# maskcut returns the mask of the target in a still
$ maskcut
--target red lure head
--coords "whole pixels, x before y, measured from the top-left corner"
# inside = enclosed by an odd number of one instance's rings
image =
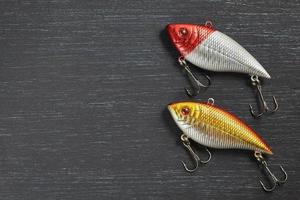
[[[184,24],[168,24],[166,27],[169,37],[176,48],[180,53],[182,56],[186,56],[188,54],[204,40],[213,32],[214,32],[214,29],[209,26],[205,25]]]

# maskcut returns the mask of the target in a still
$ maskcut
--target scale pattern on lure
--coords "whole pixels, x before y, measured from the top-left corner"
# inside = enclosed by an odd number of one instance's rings
[[[271,148],[264,142],[262,138],[249,127],[236,117],[229,113],[208,103],[188,102],[171,103],[168,108],[172,116],[176,123],[183,132],[186,135],[193,140],[205,146],[214,148],[229,149],[246,149],[268,154],[273,154]]]
[[[175,122],[183,132],[181,136],[181,140],[183,144],[189,151],[195,162],[195,167],[191,169],[182,161],[182,163],[186,171],[193,172],[198,168],[199,162],[204,164],[209,162],[211,158],[211,153],[206,147],[206,150],[209,156],[207,160],[201,160],[199,156],[193,151],[189,138],[202,145],[209,147],[223,149],[242,149],[254,151],[254,157],[263,168],[270,179],[271,187],[267,187],[261,180],[260,183],[263,189],[267,192],[273,191],[277,186],[286,182],[289,176],[281,165],[280,168],[284,176],[282,179],[277,178],[270,169],[266,161],[263,156],[263,154],[273,154],[271,149],[262,138],[249,127],[236,117],[229,113],[213,105],[214,101],[211,97],[207,103],[189,102],[182,102],[172,103],[167,106]]]
[[[166,29],[171,40],[184,59],[201,68],[212,71],[225,72],[234,72],[245,73],[250,75],[254,75],[266,78],[271,78],[267,71],[263,67],[250,53],[230,37],[214,29],[208,25],[180,24],[169,24]]]

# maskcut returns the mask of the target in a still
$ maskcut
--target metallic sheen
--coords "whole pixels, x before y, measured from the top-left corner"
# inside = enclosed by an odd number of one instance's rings
[[[202,145],[208,147],[224,149],[246,149],[268,154],[273,154],[271,148],[264,142],[262,138],[249,127],[236,117],[229,113],[217,107],[212,105],[213,103],[184,102],[183,102],[176,103],[168,104],[168,108],[175,122],[187,137]]]
[[[167,31],[170,38],[176,48],[185,59],[195,65],[203,69],[220,72],[235,72],[248,74],[266,78],[271,78],[267,71],[263,67],[249,52],[234,40],[228,36],[214,29],[210,26],[206,25],[184,24],[169,24],[167,27]]]

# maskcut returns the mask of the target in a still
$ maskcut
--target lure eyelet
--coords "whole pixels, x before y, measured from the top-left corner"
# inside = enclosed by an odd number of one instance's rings
[[[214,99],[213,98],[209,98],[207,101],[208,106],[209,105],[212,105],[213,107],[214,103]]]
[[[206,27],[213,28],[213,22],[211,21],[206,21],[205,24]]]

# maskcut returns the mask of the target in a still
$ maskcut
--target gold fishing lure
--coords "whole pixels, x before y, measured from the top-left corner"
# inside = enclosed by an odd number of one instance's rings
[[[281,165],[280,167],[284,175],[284,179],[280,180],[272,173],[262,155],[263,154],[267,154],[272,155],[273,153],[268,144],[252,129],[235,116],[215,106],[214,105],[214,101],[211,97],[207,103],[191,102],[182,102],[172,103],[167,106],[174,120],[178,126],[183,132],[181,139],[184,145],[192,155],[195,161],[196,165],[194,169],[189,169],[183,161],[184,166],[187,171],[192,172],[196,170],[199,162],[206,163],[210,160],[211,156],[210,152],[206,149],[209,155],[209,159],[202,161],[190,146],[189,138],[190,139],[204,146],[213,148],[224,149],[242,149],[254,151],[254,155],[257,160],[264,168],[273,182],[273,186],[269,189],[260,181],[262,186],[265,191],[273,191],[278,184],[286,182],[287,178],[287,174]]]

